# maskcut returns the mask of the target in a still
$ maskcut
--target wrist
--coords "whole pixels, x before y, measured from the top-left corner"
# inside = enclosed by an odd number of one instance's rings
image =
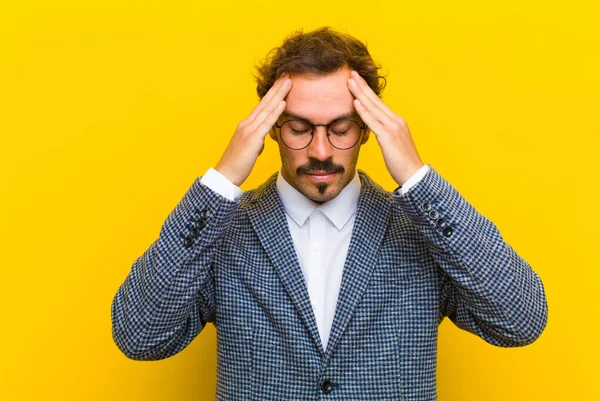
[[[244,180],[240,178],[237,174],[232,173],[230,169],[226,166],[224,166],[219,162],[215,168],[214,169],[233,184],[238,187],[242,184]]]
[[[424,163],[420,162],[419,163],[413,164],[406,168],[404,170],[396,179],[396,183],[401,186],[405,185],[407,181],[417,173],[424,165]]]

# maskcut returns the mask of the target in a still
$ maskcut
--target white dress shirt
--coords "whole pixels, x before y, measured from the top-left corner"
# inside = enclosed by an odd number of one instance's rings
[[[360,180],[356,172],[351,182],[333,199],[322,204],[318,204],[307,198],[290,185],[283,177],[280,170],[276,184],[277,190],[285,210],[289,229],[305,280],[323,347],[326,348],[340,290],[343,269],[353,228],[361,185]]]
[[[355,219],[361,184],[357,173],[335,198],[322,204],[318,204],[307,198],[290,185],[283,177],[280,170],[276,183],[276,188],[285,210],[289,229],[300,266],[302,270],[324,350],[326,349],[338,299],[343,271]],[[210,168],[201,179],[202,183],[229,200],[237,201],[244,192],[214,169]],[[424,165],[397,191],[402,195],[418,182],[430,169],[429,165]]]

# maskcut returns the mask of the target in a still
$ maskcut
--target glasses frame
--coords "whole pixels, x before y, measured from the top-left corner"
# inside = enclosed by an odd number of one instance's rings
[[[359,123],[351,118],[345,117],[335,119],[328,124],[313,124],[306,120],[297,118],[284,121],[280,126],[275,122],[275,127],[279,129],[279,136],[282,142],[287,147],[292,150],[301,150],[306,148],[311,144],[314,137],[316,131],[316,127],[321,126],[326,127],[326,133],[328,141],[333,147],[339,150],[347,150],[353,148],[361,140],[363,132],[367,127],[366,123],[361,127]],[[360,134],[357,140],[354,144],[349,147],[344,148],[340,148],[336,146],[332,143],[330,138],[329,127],[333,124],[342,120],[349,120],[357,124],[360,129]],[[287,123],[294,121],[300,121],[309,124],[311,127],[311,138],[307,145],[303,147],[299,148],[293,148],[286,144],[282,137],[281,133],[281,129],[283,125]]]

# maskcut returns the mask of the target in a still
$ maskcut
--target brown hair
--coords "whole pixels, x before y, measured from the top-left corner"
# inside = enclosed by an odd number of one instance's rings
[[[255,78],[257,82],[257,94],[262,99],[275,82],[284,72],[320,75],[327,75],[335,72],[345,66],[358,72],[365,80],[379,98],[386,84],[386,78],[377,73],[381,66],[376,65],[369,53],[365,44],[348,34],[337,32],[328,27],[323,27],[304,34],[301,29],[293,33],[285,39],[282,45],[271,50],[262,63],[256,66],[257,74]]]

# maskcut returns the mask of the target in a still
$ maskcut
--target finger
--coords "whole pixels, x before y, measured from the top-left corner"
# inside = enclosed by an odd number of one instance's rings
[[[378,97],[362,76],[355,71],[351,71],[351,77],[357,84],[357,85],[369,99],[391,118],[395,118],[396,114]]]
[[[366,123],[368,127],[375,135],[377,137],[379,133],[383,131],[384,127],[372,114],[369,110],[366,109],[359,99],[355,99],[353,102],[355,108],[359,114],[362,120]]]
[[[266,107],[271,106],[276,106],[280,100],[281,100],[286,96],[289,91],[291,87],[291,79],[289,79],[289,74],[285,74],[278,78],[275,82],[259,103],[254,109],[250,115],[246,120],[251,121]]]
[[[287,103],[283,100],[281,100],[271,113],[267,116],[257,128],[257,130],[262,135],[260,136],[264,138],[272,128],[279,118],[285,109]]]
[[[250,126],[255,127],[263,121],[266,116],[271,113],[274,108],[278,105],[281,100],[283,100],[291,88],[292,83],[290,78],[285,78],[277,88],[271,88],[274,89],[269,98],[265,100],[264,98],[254,110],[249,118],[247,119]]]
[[[282,88],[286,83],[286,81],[289,81],[289,74],[285,73],[277,79],[273,85],[265,95],[261,101],[264,102],[270,102],[272,98],[277,97],[282,92],[280,92]]]
[[[360,100],[361,105],[370,112],[371,115],[376,119],[383,125],[390,125],[392,121],[389,115],[388,115],[382,110],[364,93],[363,89],[359,87],[355,81],[351,79],[349,82],[349,87],[356,99]]]
[[[289,91],[291,87],[291,80],[289,80],[282,85],[280,89],[274,97],[261,109],[257,113],[253,120],[248,123],[249,132],[252,132],[258,128],[277,108],[283,100]],[[276,116],[278,120],[279,116],[283,110]],[[274,124],[276,120],[272,123]]]

